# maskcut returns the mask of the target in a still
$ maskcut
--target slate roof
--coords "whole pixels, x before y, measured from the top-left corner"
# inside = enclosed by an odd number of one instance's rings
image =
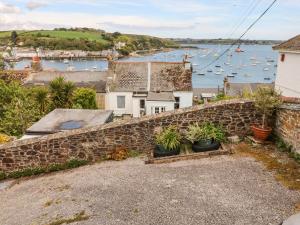
[[[60,132],[66,130],[70,130],[74,129],[90,127],[100,125],[109,122],[112,115],[114,111],[100,110],[94,110],[72,109],[56,109],[45,116],[39,121],[26,130],[26,134],[48,134]]]
[[[274,50],[278,50],[293,51],[300,51],[300,35],[297,35],[297,36],[290,39],[289,40],[282,43],[273,47]]]
[[[79,71],[66,71],[62,72],[58,71],[41,71],[43,72],[31,73],[25,83],[25,85],[29,86],[36,85],[49,85],[49,83],[53,80],[58,77],[64,77],[66,81],[71,81],[78,87],[87,87],[92,88],[96,90],[96,92],[104,93],[106,90],[107,76],[107,72],[101,72]]]
[[[137,92],[150,91],[154,92],[165,91],[192,91],[192,73],[190,70],[186,70],[183,62],[119,62],[110,62],[109,67],[109,77],[111,77],[110,84],[109,82],[110,91],[124,91]]]
[[[148,94],[147,101],[170,101],[174,102],[175,100],[175,98],[172,92],[149,92]]]
[[[242,95],[244,91],[251,92],[249,93],[254,93],[258,88],[262,86],[266,87],[270,87],[272,88],[274,87],[274,83],[227,83],[226,90],[226,95],[233,96],[237,96]]]

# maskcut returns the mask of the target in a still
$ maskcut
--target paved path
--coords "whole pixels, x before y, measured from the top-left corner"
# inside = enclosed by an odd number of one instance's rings
[[[292,214],[295,204],[300,201],[300,194],[294,191],[290,191],[275,181],[273,175],[263,169],[262,165],[249,158],[237,158],[230,156],[223,156],[209,159],[179,162],[161,165],[145,165],[141,159],[131,159],[121,162],[106,162],[77,169],[28,180],[15,185],[8,189],[0,191],[0,225],[36,225],[50,224],[60,218],[72,218],[75,214],[85,210],[85,214],[90,216],[88,220],[75,223],[74,224],[92,225],[96,224],[107,225],[132,225],[172,225],[277,225]]]

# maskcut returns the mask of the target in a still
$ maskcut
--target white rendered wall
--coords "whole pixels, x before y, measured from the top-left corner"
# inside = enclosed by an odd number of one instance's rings
[[[174,92],[174,97],[180,97],[180,108],[185,108],[193,106],[193,92]]]
[[[288,97],[295,97],[300,98],[300,53],[285,53],[283,52],[279,54],[278,66],[277,71],[277,75],[276,79],[275,84],[276,89],[281,91],[283,96]],[[284,62],[281,62],[281,54],[285,54],[285,58]]]
[[[133,97],[132,106],[133,117],[137,118],[141,117],[140,112],[141,108],[140,110],[140,100],[143,100],[143,98],[146,102],[146,99],[142,97]]]
[[[114,115],[118,116],[122,116],[124,114],[128,114],[132,115],[133,113],[133,101],[132,103],[133,96],[132,98],[133,94],[132,92],[109,92],[111,93],[107,93],[106,96],[105,100],[106,110],[112,110],[114,111]],[[119,109],[117,106],[117,96],[125,96],[125,108],[123,109]]]

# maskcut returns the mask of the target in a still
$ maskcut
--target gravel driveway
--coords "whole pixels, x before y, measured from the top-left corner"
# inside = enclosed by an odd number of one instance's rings
[[[190,161],[183,161],[170,164],[156,165],[145,165],[141,159],[137,158],[119,162],[106,162],[73,170],[22,181],[8,189],[0,191],[0,225],[35,225],[61,224],[64,219],[74,218],[76,214],[84,211],[84,215],[88,216],[87,220],[74,222],[74,224],[126,225],[130,224],[141,225],[169,225],[181,225],[185,224],[192,225],[277,225],[283,220],[293,214],[295,204],[300,201],[300,194],[294,191],[290,191],[275,181],[273,175],[265,170],[261,164],[249,158],[238,158],[231,156],[222,156],[209,159]]]

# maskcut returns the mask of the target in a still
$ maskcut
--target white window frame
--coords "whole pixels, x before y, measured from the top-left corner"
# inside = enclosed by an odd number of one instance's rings
[[[118,96],[117,97],[117,109],[125,109],[126,107],[126,96],[120,96],[122,95]],[[124,107],[119,107],[119,100],[118,102],[119,99],[120,98],[124,99]]]

